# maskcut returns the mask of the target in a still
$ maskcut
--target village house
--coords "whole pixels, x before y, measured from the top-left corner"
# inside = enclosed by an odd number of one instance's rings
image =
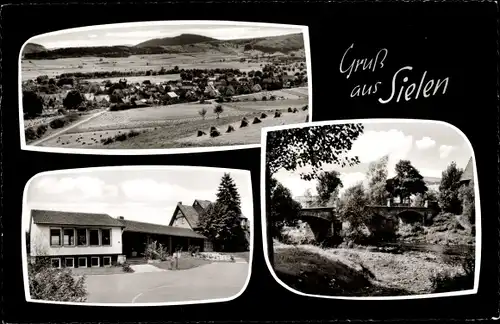
[[[31,218],[28,235],[29,257],[33,258],[40,257],[49,258],[52,266],[57,268],[66,267],[73,268],[104,267],[122,263],[129,259],[142,258],[147,245],[155,241],[163,245],[171,255],[179,246],[184,252],[194,248],[201,252],[212,251],[213,244],[205,236],[200,233],[199,220],[200,215],[206,211],[212,202],[204,200],[195,200],[192,205],[185,205],[178,203],[168,226],[128,220],[123,217],[114,218],[106,214],[71,212],[43,210],[31,210]],[[250,237],[248,219],[241,215],[240,222],[246,233],[248,242]]]
[[[183,205],[182,202],[178,202],[178,203],[171,219],[169,225],[173,227],[177,227],[189,229],[198,232],[201,230],[199,226],[199,219],[202,214],[206,212],[208,208],[213,202],[206,200],[200,200],[196,199],[192,205]],[[248,243],[250,236],[249,229],[249,221],[245,216],[241,215],[240,218],[240,223],[245,230]],[[206,251],[211,251],[213,248],[213,244],[209,240],[205,240],[204,243],[205,244],[204,249]]]
[[[465,185],[474,184],[473,162],[472,157],[471,156],[464,170],[460,179],[460,183],[461,185]]]

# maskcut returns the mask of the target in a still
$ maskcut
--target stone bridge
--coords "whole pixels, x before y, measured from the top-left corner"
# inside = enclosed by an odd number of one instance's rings
[[[341,222],[339,221],[334,207],[313,207],[311,208],[302,208],[299,213],[299,217],[302,221],[307,222],[313,233],[317,242],[319,243],[328,242],[337,238],[340,237],[340,233],[342,226]]]
[[[407,223],[413,223],[417,222],[424,225],[437,214],[438,208],[436,203],[427,203],[422,207],[416,207],[401,205],[366,205],[364,210],[373,215],[379,216],[378,222],[383,224],[394,223],[397,219]],[[339,220],[338,213],[335,207],[314,207],[310,208],[302,208],[299,214],[299,219],[308,223],[314,235],[317,242],[328,242],[336,239],[340,237],[340,232],[342,228],[342,222]]]
[[[383,216],[387,218],[399,219],[404,222],[410,223],[419,222],[425,225],[430,219],[438,213],[438,209],[436,204],[427,204],[426,206],[418,207],[409,206],[405,205],[367,205],[365,208],[366,211],[373,214]]]

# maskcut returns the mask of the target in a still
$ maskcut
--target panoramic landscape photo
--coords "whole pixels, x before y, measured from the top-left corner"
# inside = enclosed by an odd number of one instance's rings
[[[310,80],[307,27],[286,25],[228,22],[176,22],[168,21],[107,25],[65,30],[33,37],[25,43],[20,54],[21,108],[24,144],[31,147],[83,149],[145,149],[219,147],[260,144],[260,131],[262,127],[301,123],[309,120],[310,92]]]
[[[474,156],[470,143],[460,131],[446,123],[427,121],[396,120],[382,121],[361,120],[350,122],[312,123],[316,125],[297,127],[291,126],[266,129],[265,138],[265,193],[264,232],[268,233],[267,252],[268,263],[276,279],[287,288],[299,293],[321,297],[370,298],[409,298],[413,297],[468,294],[477,291],[478,266],[480,258],[480,221],[479,198]]]
[[[112,167],[46,172],[35,176],[26,185],[23,210],[22,232],[26,300],[38,302],[60,302],[102,304],[173,304],[213,302],[236,298],[246,287],[250,277],[253,211],[250,172],[245,170],[189,167]]]

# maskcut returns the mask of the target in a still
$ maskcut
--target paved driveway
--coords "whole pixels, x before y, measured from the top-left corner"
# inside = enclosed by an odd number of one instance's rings
[[[86,279],[88,294],[87,302],[92,303],[144,303],[177,302],[221,298],[229,298],[239,293],[245,284],[248,275],[249,263],[224,263],[220,262],[182,271],[167,271],[143,273],[129,273],[98,276],[88,276]]]

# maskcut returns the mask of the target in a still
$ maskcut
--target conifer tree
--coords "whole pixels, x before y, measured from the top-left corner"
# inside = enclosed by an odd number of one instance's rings
[[[248,243],[243,229],[240,222],[241,212],[241,199],[235,183],[228,173],[225,173],[221,180],[218,190],[216,202],[210,206],[204,214],[200,216],[199,223],[203,234],[213,242],[215,250],[224,251],[229,251],[234,252],[248,249]]]

